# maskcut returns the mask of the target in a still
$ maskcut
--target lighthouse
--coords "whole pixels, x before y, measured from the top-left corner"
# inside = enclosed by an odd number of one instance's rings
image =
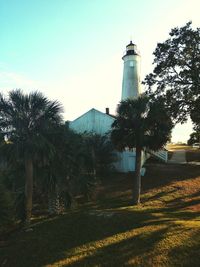
[[[130,41],[130,43],[126,46],[126,50],[125,54],[122,58],[124,62],[123,76],[122,89],[122,93],[121,100],[124,100],[128,98],[136,98],[141,94],[140,75],[140,56],[138,51],[137,50],[137,46]]]

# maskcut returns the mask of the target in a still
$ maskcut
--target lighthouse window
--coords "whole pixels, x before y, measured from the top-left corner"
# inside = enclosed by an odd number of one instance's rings
[[[130,61],[130,67],[133,67],[134,65],[133,61]]]

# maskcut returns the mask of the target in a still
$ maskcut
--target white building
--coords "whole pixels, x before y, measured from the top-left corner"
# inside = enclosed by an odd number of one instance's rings
[[[134,98],[138,97],[141,92],[140,79],[140,56],[138,52],[135,44],[131,42],[126,47],[126,52],[122,59],[123,59],[124,63],[123,77],[122,88],[122,100],[129,98]],[[115,119],[113,115],[109,114],[109,109],[107,108],[105,113],[104,113],[93,108],[73,121],[69,122],[69,127],[76,132],[81,133],[88,132],[92,132],[103,135],[107,133],[111,130],[111,126]],[[125,151],[121,153],[116,152],[118,156],[118,162],[114,165],[118,171],[124,172],[135,171],[135,152]]]
[[[126,50],[124,55],[122,58],[124,62],[123,75],[122,89],[122,93],[121,100],[124,100],[128,98],[136,98],[142,93],[141,89],[141,85],[140,74],[141,70],[140,63],[141,61],[139,53],[135,44],[132,43],[132,41],[126,46]]]
[[[69,122],[69,127],[75,131],[80,133],[89,132],[98,133],[96,134],[104,135],[108,133],[110,131],[112,123],[114,122],[114,118],[113,116],[109,114],[109,110],[107,108],[107,113],[104,113],[94,108],[92,108],[87,112],[82,115],[73,121]]]

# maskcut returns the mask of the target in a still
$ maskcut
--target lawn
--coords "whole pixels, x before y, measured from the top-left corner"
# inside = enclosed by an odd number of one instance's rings
[[[167,150],[171,151],[182,150],[195,150],[191,147],[193,146],[189,146],[185,144],[169,144],[166,146]]]
[[[176,150],[185,150],[186,152],[186,161],[189,162],[200,162],[200,149],[194,148],[191,146],[186,145],[182,144],[169,144],[168,146],[167,144],[168,154],[168,159],[172,159],[171,158],[173,154]]]
[[[191,165],[161,164],[152,163],[147,165],[147,171],[142,182],[142,202],[138,207],[130,206],[131,199],[132,175],[115,175],[103,179],[96,192],[96,199],[65,214],[54,218],[35,218],[31,229],[27,232],[23,230],[11,234],[0,243],[0,266],[22,267],[59,266],[153,266],[177,266],[200,267],[200,167]]]
[[[200,162],[200,149],[193,149],[191,150],[187,150],[186,153],[186,158],[187,162]]]

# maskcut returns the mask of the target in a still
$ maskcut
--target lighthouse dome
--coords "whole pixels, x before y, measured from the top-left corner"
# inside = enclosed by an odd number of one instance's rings
[[[126,47],[126,55],[138,55],[137,47],[134,43],[133,44],[131,40],[130,42]]]

